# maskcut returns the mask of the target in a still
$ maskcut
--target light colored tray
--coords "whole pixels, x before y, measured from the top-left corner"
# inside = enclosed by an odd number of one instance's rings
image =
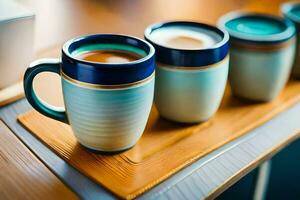
[[[0,89],[0,107],[8,104],[18,100],[24,97],[24,94],[23,85],[22,81],[15,84],[3,89]]]

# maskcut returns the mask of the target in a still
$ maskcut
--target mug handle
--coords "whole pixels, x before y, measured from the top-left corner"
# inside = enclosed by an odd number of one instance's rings
[[[28,101],[34,109],[35,109],[42,114],[53,119],[63,122],[68,124],[68,121],[66,113],[64,108],[52,106],[40,99],[36,94],[33,87],[33,81],[36,75],[42,72],[51,72],[56,73],[60,75],[61,61],[58,59],[39,59],[30,64],[30,65],[27,69],[24,76],[24,87],[25,95]]]

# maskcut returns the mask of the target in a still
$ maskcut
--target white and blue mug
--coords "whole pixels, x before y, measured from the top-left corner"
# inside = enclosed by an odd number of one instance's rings
[[[49,59],[39,60],[32,63],[25,73],[24,82],[25,95],[30,104],[39,112],[44,115],[70,125],[79,143],[88,148],[95,150],[111,152],[124,150],[130,148],[138,141],[142,134],[146,125],[153,101],[154,87],[155,51],[152,45],[147,42],[137,38],[123,35],[100,34],[80,37],[72,39],[65,43],[62,49],[62,59]],[[33,80],[35,76],[42,72],[54,72],[61,76],[65,110],[51,106],[41,100],[35,93],[33,87]],[[141,59],[121,64],[113,63],[100,63],[87,61],[76,58],[76,54],[86,51],[97,50],[102,49],[128,51],[142,56]]]
[[[289,78],[292,67],[295,51],[295,28],[291,22],[280,17],[262,14],[247,12],[240,12],[239,11],[229,13],[220,18],[219,23],[220,27],[224,28],[229,32],[230,38],[230,60],[229,81],[232,91],[235,96],[256,101],[270,101],[277,97],[285,85]]]
[[[293,65],[292,76],[299,79],[300,77],[300,2],[289,2],[281,5],[281,11],[284,16],[288,19],[292,21],[295,25],[297,31],[296,32],[297,38],[296,53],[294,63]]]
[[[171,22],[155,24],[148,27],[145,31],[145,39],[153,45],[156,51],[156,59],[157,63],[156,74],[156,80],[154,100],[156,106],[161,116],[173,121],[185,123],[193,123],[206,121],[214,115],[219,107],[223,96],[227,80],[229,60],[228,53],[228,46],[229,36],[227,32],[210,25],[194,22],[176,21],[178,22]],[[183,41],[187,41],[185,48],[178,45],[175,47],[169,44],[169,40]],[[194,45],[188,41],[196,41]]]

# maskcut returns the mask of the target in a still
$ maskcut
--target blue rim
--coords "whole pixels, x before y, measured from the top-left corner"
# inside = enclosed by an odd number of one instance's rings
[[[196,22],[176,21],[171,22],[159,23],[153,24],[147,27],[144,34],[145,39],[153,45],[156,51],[156,60],[159,62],[170,65],[178,66],[197,67],[201,66],[205,66],[216,63],[224,59],[228,53],[229,47],[228,43],[229,39],[229,35],[228,35],[227,31],[218,28],[210,25]],[[160,45],[151,40],[150,36],[153,31],[165,27],[170,27],[173,26],[181,26],[198,27],[207,29],[216,33],[222,37],[222,40],[213,46],[209,48],[201,49],[191,49],[193,50],[171,48]]]
[[[62,49],[62,71],[68,76],[76,80],[84,82],[93,84],[110,85],[115,85],[131,83],[139,81],[144,79],[150,76],[154,72],[155,66],[155,50],[152,45],[145,41],[135,37],[123,35],[113,34],[97,34],[95,35],[91,35],[78,37],[70,40],[65,43]],[[126,63],[119,64],[111,63],[99,63],[86,61],[78,59],[72,56],[72,52],[84,45],[91,45],[94,44],[121,44],[126,45],[140,49],[146,52],[146,56],[138,60]]]
[[[298,17],[291,13],[292,10],[296,9],[300,9],[300,2],[288,2],[281,5],[281,11],[284,16],[296,23],[300,23],[300,17]]]
[[[260,44],[275,44],[279,43],[284,42],[292,38],[295,34],[295,28],[292,22],[288,20],[281,17],[271,15],[252,12],[240,11],[236,11],[226,14],[219,19],[218,23],[219,27],[226,29],[229,33],[231,41],[242,42]],[[226,23],[232,20],[240,18],[244,18],[245,17],[250,18],[254,17],[255,18],[260,17],[266,19],[271,19],[276,21],[280,23],[286,27],[286,28],[283,32],[275,34],[262,36],[251,36],[241,33],[227,29],[225,26]]]

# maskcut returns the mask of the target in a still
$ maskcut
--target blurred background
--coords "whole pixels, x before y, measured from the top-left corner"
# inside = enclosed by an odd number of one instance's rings
[[[34,48],[35,58],[52,57],[58,57],[60,54],[60,49],[64,42],[76,36],[97,33],[119,33],[142,37],[145,28],[150,24],[161,21],[180,20],[189,20],[215,24],[218,18],[224,14],[233,10],[242,9],[275,14],[279,14],[279,6],[282,0],[263,0],[259,1],[251,0],[228,0],[224,1],[216,0],[150,0],[116,0],[112,1],[102,0],[15,0],[19,3],[35,13],[35,27]],[[54,105],[63,105],[59,77],[52,74],[45,73],[38,76],[35,82],[35,86],[38,94],[41,98]],[[58,86],[45,89],[49,83],[53,84]],[[43,80],[46,76],[47,80]]]
[[[21,4],[34,11],[36,15],[35,30],[35,51],[38,52],[54,47],[62,45],[65,41],[75,36],[96,33],[119,33],[132,35],[142,37],[144,30],[149,24],[161,21],[178,20],[186,20],[199,21],[207,23],[214,24],[220,16],[232,10],[241,9],[248,9],[268,13],[278,13],[279,4],[283,1],[277,0],[262,0],[258,2],[251,0],[228,0],[224,1],[216,0],[150,0],[117,0],[113,1],[101,0],[16,0]],[[268,10],[263,9],[268,6]]]
[[[75,36],[98,33],[119,33],[142,37],[145,28],[150,24],[161,21],[180,20],[189,20],[215,24],[218,18],[224,14],[232,10],[242,9],[279,15],[279,5],[284,1],[280,0],[202,0],[115,0],[111,1],[107,0],[15,0],[20,4],[31,10],[35,13],[35,25],[34,48],[35,58],[50,57],[59,57],[61,47],[65,41]],[[298,140],[273,158],[272,168],[270,183],[267,199],[286,199],[287,195],[291,199],[300,199],[299,171],[300,165],[299,157],[300,141]],[[55,105],[61,105],[63,104],[59,77],[52,74],[42,75],[37,78],[35,85],[38,95],[48,102]],[[250,199],[254,188],[252,188],[257,171],[255,169],[218,198],[223,199]],[[47,87],[50,83],[53,87]]]

